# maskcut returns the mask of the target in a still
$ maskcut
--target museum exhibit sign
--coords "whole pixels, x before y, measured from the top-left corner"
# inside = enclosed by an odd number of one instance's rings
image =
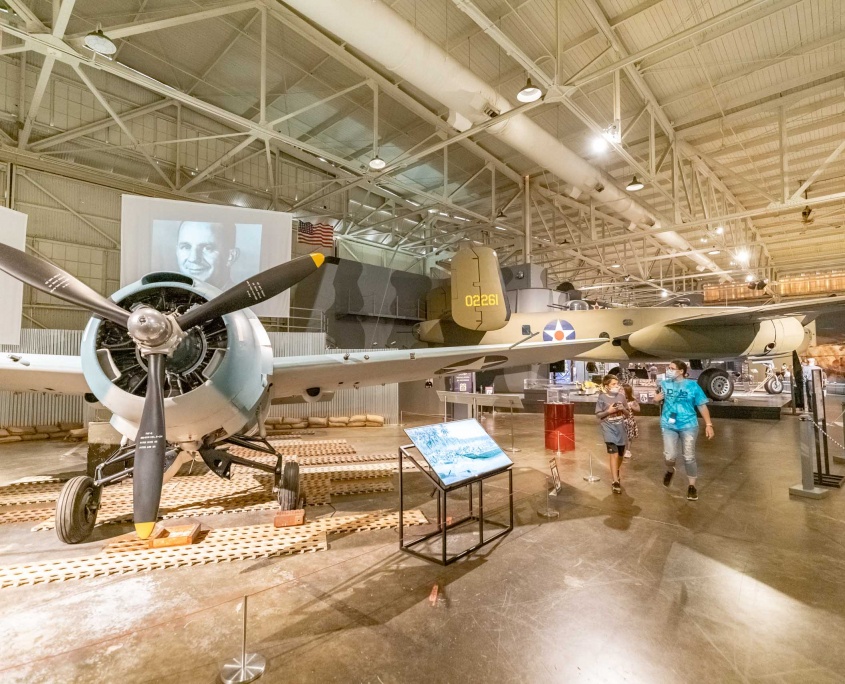
[[[405,477],[403,473],[404,459],[408,460],[434,484],[437,496],[436,530],[407,543],[404,539],[404,528],[400,525],[400,549],[426,559],[447,565],[471,553],[510,532],[514,526],[512,461],[476,420],[470,419],[405,429],[413,444],[399,447],[400,507],[400,520],[403,514]],[[484,480],[503,473],[508,475],[508,524],[504,524],[485,519],[483,490]],[[452,555],[448,554],[448,532],[467,523],[478,523],[478,539],[475,544]],[[448,494],[467,487],[468,499],[467,515],[454,520],[448,515]],[[411,548],[438,537],[440,541],[440,553],[435,556]],[[497,528],[498,532],[485,538],[485,525]],[[414,451],[421,456],[427,468],[414,456]],[[474,486],[477,493],[477,508],[475,503]]]

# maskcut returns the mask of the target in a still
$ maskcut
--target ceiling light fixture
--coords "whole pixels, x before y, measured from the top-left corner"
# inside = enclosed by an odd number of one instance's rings
[[[750,274],[748,274],[745,279],[746,282],[751,282],[754,280],[754,276]]]
[[[708,252],[709,255],[716,255],[720,254],[720,250],[716,249],[713,249]]]
[[[621,268],[621,265],[619,264],[612,264],[611,267],[614,268]]]
[[[739,263],[743,264],[747,264],[749,260],[749,253],[745,249],[739,250],[736,254],[736,259]]]
[[[591,144],[591,149],[594,154],[601,154],[607,151],[609,146],[608,142],[606,138],[602,136],[597,136],[592,139]]]
[[[724,233],[724,227],[722,226],[718,226],[716,229],[716,233],[720,235]]]
[[[664,298],[668,297],[668,291],[664,290],[661,293],[661,297]]]
[[[386,162],[377,155],[369,161],[368,165],[371,170],[378,171],[383,170],[386,166]]]
[[[634,175],[630,183],[626,186],[626,190],[633,192],[639,191],[644,188],[644,184],[638,179],[636,175]]]
[[[84,41],[85,46],[94,52],[101,55],[110,56],[116,53],[117,47],[115,43],[109,37],[105,35],[99,26],[96,31],[92,32],[85,36]]]
[[[540,88],[534,85],[529,77],[524,87],[517,93],[517,98],[520,102],[527,103],[534,102],[541,98],[543,94]]]

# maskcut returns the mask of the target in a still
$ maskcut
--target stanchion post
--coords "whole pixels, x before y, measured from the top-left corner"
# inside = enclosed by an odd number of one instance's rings
[[[800,426],[800,455],[802,482],[789,488],[790,495],[816,499],[825,498],[831,490],[815,486],[813,468],[813,462],[816,450],[816,436],[811,414],[805,411],[799,416]]]
[[[509,399],[510,413],[510,422],[511,442],[511,446],[509,450],[510,451],[515,453],[521,451],[515,447],[514,431],[513,412],[513,399]]]
[[[242,632],[241,655],[223,662],[220,667],[220,676],[223,684],[244,684],[255,681],[264,674],[266,667],[266,658],[259,653],[246,653],[247,631],[248,598],[245,594],[243,598]]]
[[[590,472],[588,476],[584,476],[583,479],[589,483],[600,482],[601,478],[593,474],[592,463],[592,450],[588,450],[589,456]]]

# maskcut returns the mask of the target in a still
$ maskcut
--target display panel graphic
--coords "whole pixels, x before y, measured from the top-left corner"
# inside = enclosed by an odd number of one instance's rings
[[[406,433],[443,484],[448,486],[502,469],[512,465],[512,461],[474,419],[404,429]]]
[[[123,195],[122,200],[121,225],[121,287],[133,282],[150,272],[161,271],[179,273],[224,290],[266,269],[291,259],[291,215],[279,212]],[[289,294],[287,292],[252,308],[257,315],[283,317],[289,315]]]

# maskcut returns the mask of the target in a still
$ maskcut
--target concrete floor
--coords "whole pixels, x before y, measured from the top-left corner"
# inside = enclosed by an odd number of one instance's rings
[[[515,485],[517,489],[516,529],[503,541],[446,568],[398,552],[396,530],[356,533],[333,539],[325,552],[0,591],[0,680],[4,682],[214,682],[219,662],[239,651],[241,595],[249,594],[249,647],[269,658],[264,681],[307,682],[838,682],[845,681],[845,492],[835,491],[823,501],[789,500],[788,487],[800,480],[796,451],[797,421],[716,421],[717,439],[700,447],[699,502],[685,501],[686,480],[680,470],[670,491],[661,486],[663,469],[657,418],[643,418],[633,461],[623,467],[624,495],[611,495],[604,452],[594,418],[576,416],[578,450],[557,459],[564,489],[549,503],[561,516],[547,522],[535,513],[545,507],[549,457],[542,445],[542,415],[518,415],[516,421]],[[65,445],[40,443],[1,448],[0,483],[28,475],[74,471],[83,461]],[[91,553],[104,544],[102,539],[75,548],[61,547],[51,532],[29,533],[30,524],[0,526],[0,564]],[[399,427],[318,431],[314,438],[345,437],[361,452],[386,451],[405,441]],[[397,507],[397,492],[338,499],[338,511]],[[412,476],[408,504],[434,511],[423,480]],[[484,422],[502,445],[509,444],[509,417],[505,415]],[[503,501],[501,486],[484,491],[488,510]],[[590,451],[600,483],[584,482]],[[244,524],[242,516],[215,516],[212,524]],[[439,585],[439,600],[429,601],[433,585]],[[310,517],[332,511],[310,508]]]

